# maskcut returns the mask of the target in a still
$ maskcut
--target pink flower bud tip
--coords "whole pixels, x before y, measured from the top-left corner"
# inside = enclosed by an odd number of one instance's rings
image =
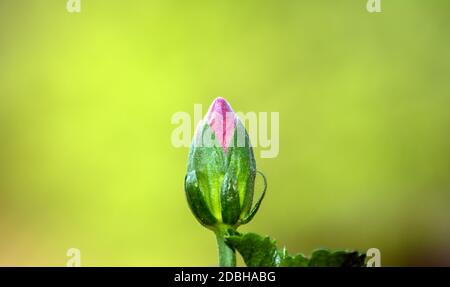
[[[220,144],[224,151],[227,152],[228,147],[233,137],[235,129],[236,122],[235,118],[235,114],[228,102],[224,98],[218,97],[213,102],[210,107],[206,116],[207,123],[213,131],[215,135],[217,140]]]

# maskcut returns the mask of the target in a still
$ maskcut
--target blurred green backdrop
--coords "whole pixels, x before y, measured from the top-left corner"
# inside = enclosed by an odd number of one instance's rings
[[[450,2],[445,0],[410,0],[382,1],[383,12],[371,14],[366,11],[366,0],[318,1],[215,1],[83,0],[80,15],[66,12],[66,0],[0,0],[0,265],[45,265],[66,266],[66,249],[73,247],[81,249],[81,264],[85,266],[107,265],[140,266],[215,265],[217,259],[214,235],[199,225],[191,214],[185,201],[183,181],[188,150],[171,146],[172,115],[180,110],[193,114],[193,105],[198,102],[206,107],[217,96],[226,97],[237,111],[274,111],[280,113],[280,154],[274,160],[257,158],[258,168],[267,174],[269,184],[268,195],[253,222],[242,229],[271,235],[292,252],[308,252],[317,247],[366,249],[377,246],[381,251],[383,265],[450,265],[450,33]]]

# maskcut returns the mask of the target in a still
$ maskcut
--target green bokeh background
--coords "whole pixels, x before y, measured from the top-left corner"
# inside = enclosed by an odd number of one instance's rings
[[[365,0],[285,1],[215,1],[83,0],[80,15],[66,12],[66,0],[0,0],[0,265],[46,265],[65,266],[67,248],[79,247],[83,266],[214,266],[217,260],[214,235],[198,224],[188,209],[183,189],[188,148],[173,148],[171,116],[180,110],[193,114],[193,104],[203,104],[205,109],[216,96],[224,96],[237,111],[280,112],[280,154],[274,159],[261,159],[256,149],[258,168],[266,174],[269,184],[267,196],[255,220],[240,230],[269,234],[293,252],[308,252],[317,247],[366,249],[377,246],[381,251],[383,265],[450,265],[450,16],[450,2],[445,0],[382,0],[382,13],[367,13]]]

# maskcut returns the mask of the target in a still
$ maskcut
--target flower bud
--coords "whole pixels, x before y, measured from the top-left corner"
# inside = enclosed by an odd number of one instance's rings
[[[227,101],[222,98],[217,98],[211,105],[205,118],[200,122],[191,146],[188,160],[187,173],[185,180],[185,191],[189,207],[200,223],[213,230],[226,226],[235,228],[250,221],[257,211],[265,193],[265,188],[261,197],[252,209],[252,205],[256,171],[256,164],[248,134],[243,125],[231,108]]]

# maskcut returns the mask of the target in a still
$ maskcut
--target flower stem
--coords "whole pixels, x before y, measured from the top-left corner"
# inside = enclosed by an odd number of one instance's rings
[[[235,251],[231,248],[225,243],[225,233],[223,232],[217,231],[216,234],[217,242],[218,246],[219,264],[220,267],[235,267],[236,265],[236,258]]]

